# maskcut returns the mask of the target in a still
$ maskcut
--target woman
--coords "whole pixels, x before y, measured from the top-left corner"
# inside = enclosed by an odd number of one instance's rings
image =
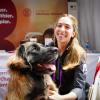
[[[55,91],[50,91],[51,95],[49,97],[50,100],[85,100],[85,82],[86,78],[85,71],[86,67],[84,66],[86,54],[84,50],[80,45],[77,38],[78,34],[77,20],[76,19],[74,16],[65,14],[66,15],[62,16],[59,18],[54,30],[55,40],[55,44],[58,48],[60,54],[56,62],[57,69],[56,74],[55,81],[57,85],[59,88],[59,94],[54,92]]]

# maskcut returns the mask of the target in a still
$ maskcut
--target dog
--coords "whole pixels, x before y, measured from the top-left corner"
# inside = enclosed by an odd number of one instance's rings
[[[8,65],[10,73],[11,78],[10,79],[8,83],[8,89],[7,94],[5,100],[48,100],[49,94],[49,90],[52,90],[57,92],[59,90],[56,87],[56,86],[52,80],[51,76],[49,75],[55,72],[56,68],[54,65],[54,63],[58,56],[58,49],[55,47],[46,47],[39,43],[34,42],[30,41],[24,43],[19,45],[19,46],[16,50],[15,54],[9,61]]]

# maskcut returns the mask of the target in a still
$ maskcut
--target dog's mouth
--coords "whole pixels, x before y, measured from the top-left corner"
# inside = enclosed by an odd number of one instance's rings
[[[52,72],[53,74],[56,70],[56,66],[53,64],[37,64],[38,67],[40,71]]]

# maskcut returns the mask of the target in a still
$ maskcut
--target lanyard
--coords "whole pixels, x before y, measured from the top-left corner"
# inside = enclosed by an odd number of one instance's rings
[[[61,86],[62,74],[62,68],[61,64],[60,57],[59,57],[56,62],[56,68],[57,66],[56,70],[56,74],[55,72],[52,77],[53,79],[56,83],[58,87]]]

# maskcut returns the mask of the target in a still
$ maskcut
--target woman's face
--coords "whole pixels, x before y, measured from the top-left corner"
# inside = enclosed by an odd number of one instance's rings
[[[73,24],[70,18],[68,17],[61,17],[58,21],[58,22],[54,30],[54,33],[56,38],[58,42],[64,43],[68,43],[70,41],[71,37],[74,37],[73,26]]]

